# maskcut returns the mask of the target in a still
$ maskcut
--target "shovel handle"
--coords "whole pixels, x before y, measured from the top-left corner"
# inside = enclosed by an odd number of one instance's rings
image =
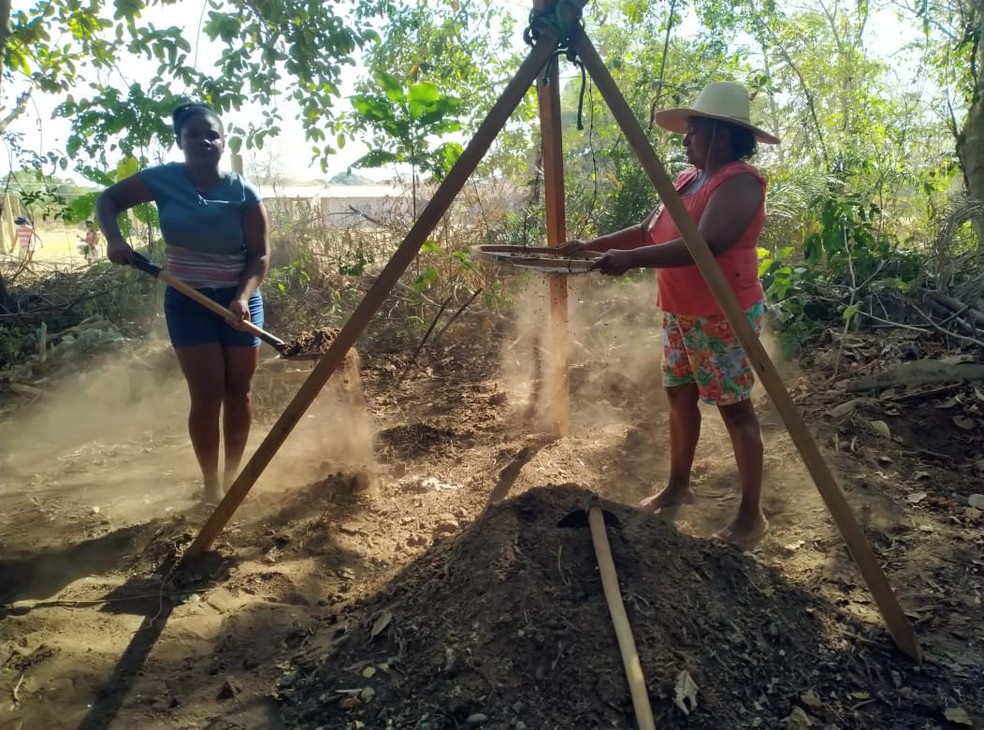
[[[596,505],[588,507],[588,520],[593,544],[600,571],[603,589],[613,624],[625,671],[637,724],[639,730],[655,730],[655,724],[644,676],[631,628],[620,592],[617,575],[608,539],[602,509]]]
[[[133,262],[134,267],[158,279],[211,311],[227,320],[236,318],[230,310],[215,302],[191,287],[170,275],[159,266],[135,251]],[[241,320],[239,326],[281,352],[285,349],[286,343],[270,333],[257,326],[248,320]]]

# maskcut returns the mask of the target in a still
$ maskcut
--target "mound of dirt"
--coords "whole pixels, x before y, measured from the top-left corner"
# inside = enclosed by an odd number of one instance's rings
[[[575,484],[534,489],[489,509],[458,537],[438,542],[378,593],[332,617],[308,651],[297,656],[278,686],[288,726],[311,728],[590,728],[635,726],[625,678],[588,530],[558,528],[560,518],[584,503],[587,493]],[[942,720],[941,696],[926,667],[918,671],[888,645],[886,637],[782,578],[778,572],[732,549],[684,535],[653,516],[603,502],[622,521],[622,529],[609,531],[612,548],[659,728],[926,727],[928,719]]]
[[[378,435],[384,457],[404,459],[417,458],[456,440],[457,435],[453,430],[435,427],[425,423],[412,423],[382,430]]]
[[[303,332],[288,343],[280,355],[285,358],[325,354],[332,343],[338,335],[339,330],[334,328],[319,329]]]

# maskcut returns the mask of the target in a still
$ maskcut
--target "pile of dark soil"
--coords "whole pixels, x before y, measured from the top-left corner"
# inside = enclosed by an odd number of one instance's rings
[[[289,342],[281,353],[281,357],[290,358],[325,354],[332,343],[338,335],[339,330],[334,328],[310,330],[302,333]]]
[[[390,459],[396,458],[401,459],[416,458],[431,452],[436,448],[452,443],[459,438],[453,430],[435,427],[425,423],[414,423],[385,429],[378,434],[378,439],[381,445],[382,452],[381,456]]]
[[[587,492],[573,484],[535,489],[491,508],[456,538],[438,542],[381,591],[333,616],[307,652],[298,656],[278,687],[290,727],[353,728],[629,728],[635,726],[618,648],[603,595],[589,531],[558,528],[559,519],[585,502]],[[652,516],[604,502],[624,523],[610,540],[659,728],[840,727],[921,728],[943,721],[943,711],[973,689],[941,686],[932,666],[918,669],[893,649],[881,627],[868,627],[782,578],[778,572],[733,549],[684,535]],[[696,685],[695,703],[678,693],[688,678]]]

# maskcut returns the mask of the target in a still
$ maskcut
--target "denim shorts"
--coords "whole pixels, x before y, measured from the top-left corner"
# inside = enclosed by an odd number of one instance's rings
[[[171,287],[166,287],[164,299],[164,310],[169,336],[173,347],[180,348],[215,343],[225,347],[259,347],[262,341],[253,334],[233,328],[223,318]],[[205,288],[196,290],[224,307],[228,307],[236,296],[237,287],[222,288]],[[250,321],[261,329],[264,322],[263,300],[260,291],[256,290],[249,299]]]

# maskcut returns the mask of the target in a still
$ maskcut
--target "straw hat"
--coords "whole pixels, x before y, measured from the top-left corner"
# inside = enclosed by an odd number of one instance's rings
[[[712,82],[705,86],[698,96],[692,108],[677,108],[660,111],[655,116],[656,123],[663,128],[673,132],[686,133],[689,118],[701,117],[719,120],[740,126],[752,131],[756,140],[768,144],[778,144],[781,140],[752,124],[750,120],[750,101],[747,89],[742,85],[731,82]]]

